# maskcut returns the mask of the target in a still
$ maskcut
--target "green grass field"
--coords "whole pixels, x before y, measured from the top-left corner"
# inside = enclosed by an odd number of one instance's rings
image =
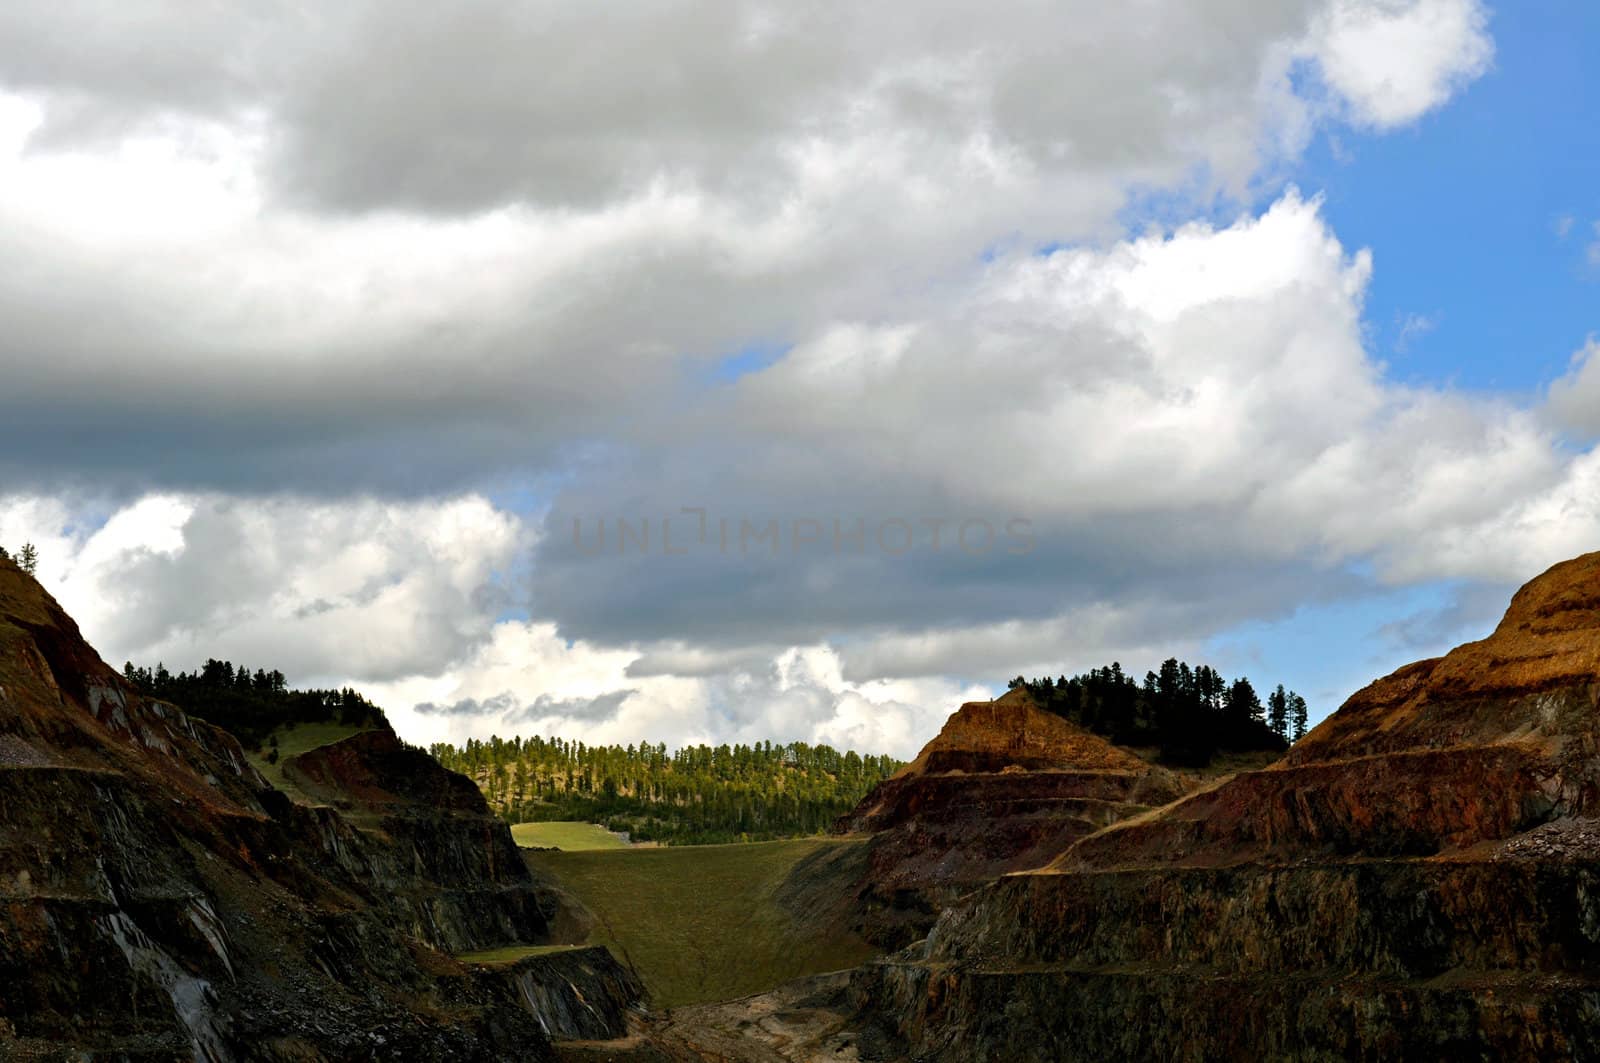
[[[512,826],[512,836],[519,846],[535,848],[556,848],[569,852],[628,848],[626,844],[616,835],[593,823],[561,821],[523,823]]]
[[[282,770],[282,762],[291,757],[344,739],[371,728],[327,722],[301,724],[279,729],[268,738],[277,738],[279,758],[277,763],[269,763],[260,750],[246,750],[247,758],[273,785],[300,803],[313,803],[307,795],[285,777]]]
[[[871,946],[841,927],[803,926],[775,899],[779,887],[799,861],[826,848],[862,844],[854,840],[807,839],[761,843],[576,852],[529,852],[527,862],[576,896],[597,917],[592,943],[604,944],[640,974],[658,1007],[725,1000],[760,992],[797,977],[855,966],[877,954]]]

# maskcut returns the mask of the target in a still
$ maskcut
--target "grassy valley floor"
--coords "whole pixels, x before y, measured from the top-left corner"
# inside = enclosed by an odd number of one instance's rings
[[[553,848],[569,852],[628,848],[628,844],[616,834],[595,823],[569,821],[522,822],[511,827],[516,844],[525,848]]]
[[[795,978],[859,965],[878,953],[874,948],[844,928],[843,922],[814,914],[803,919],[783,898],[794,891],[794,869],[836,865],[844,847],[860,846],[860,841],[819,838],[731,845],[525,853],[530,866],[576,896],[596,917],[592,943],[607,945],[619,959],[635,968],[659,1008],[731,999],[762,992]],[[838,883],[819,883],[817,889],[837,889]]]

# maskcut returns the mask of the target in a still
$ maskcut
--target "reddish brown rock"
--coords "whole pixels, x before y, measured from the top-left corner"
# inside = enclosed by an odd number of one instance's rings
[[[1488,638],[1458,647],[1444,657],[1411,664],[1357,692],[1278,763],[1263,771],[1242,773],[1224,786],[1193,795],[1172,810],[1103,834],[1063,856],[1061,866],[1103,866],[1120,860],[1215,863],[1312,853],[1429,854],[1508,836],[1560,815],[1582,815],[1596,806],[1600,771],[1600,553],[1559,564],[1517,592],[1500,624]]]
[[[840,833],[871,833],[865,876],[858,893],[858,927],[871,941],[901,945],[926,932],[940,909],[962,893],[1009,871],[1042,866],[1074,840],[1175,797],[1183,791],[1177,777],[1038,707],[1024,691],[1014,690],[996,701],[964,704],[911,764],[878,787],[835,827]]]
[[[1595,797],[1600,776],[1600,554],[1557,565],[1520,591],[1491,637],[1398,671],[1360,691],[1273,767],[1244,773],[1080,839],[1044,869],[1007,876],[946,913],[928,941],[858,975],[855,986],[865,1025],[881,1024],[915,1055],[929,1059],[1276,1058],[1596,1058],[1600,1048],[1600,834]]]

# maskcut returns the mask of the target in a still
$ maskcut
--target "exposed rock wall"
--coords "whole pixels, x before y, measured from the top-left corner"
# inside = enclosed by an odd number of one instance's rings
[[[1594,796],[1600,780],[1600,554],[1557,566],[1521,590],[1491,638],[1405,668],[1363,689],[1271,769],[1248,772],[1084,837],[1044,868],[1007,876],[945,913],[929,938],[885,963],[858,971],[853,987],[862,1023],[883,1026],[912,1054],[928,1059],[1281,1058],[1600,1058],[1600,828]]]
[[[471,785],[382,731],[312,757],[307,776],[344,808],[296,805],[261,778],[229,735],[129,689],[84,643],[75,625],[34,581],[0,561],[0,1058],[99,1058],[137,1060],[552,1059],[551,1036],[617,1029],[617,1014],[639,997],[638,985],[603,952],[525,960],[512,972],[463,966],[450,951],[545,940],[549,900]]]
[[[1593,1059],[1600,1053],[1600,991],[1590,984],[1550,977],[1519,980],[1462,978],[1458,984],[1419,985],[1351,978],[1335,973],[1243,977],[1180,969],[1076,972],[1059,969],[943,972],[925,965],[888,962],[857,992],[873,1011],[897,1015],[894,1035],[911,1043],[912,1058],[924,1060],[1065,1061],[1262,1059],[1308,1061],[1378,1060],[1506,1060]]]
[[[629,1031],[629,1020],[634,1011],[631,1005],[645,994],[642,985],[633,973],[619,966],[605,948],[599,946],[565,951],[522,961],[504,970],[501,976],[510,981],[527,1009],[537,1017],[545,1033],[555,1041],[602,1041],[624,1037]]]
[[[304,792],[333,807],[297,808],[296,815],[314,818],[324,854],[357,881],[373,885],[371,903],[392,907],[391,919],[417,937],[445,951],[456,952],[490,948],[506,942],[548,940],[550,890],[533,879],[504,822],[491,815],[480,791],[462,776],[444,770],[424,752],[406,747],[388,730],[370,730],[285,761],[284,772]]]
[[[835,826],[840,833],[872,833],[864,876],[857,887],[856,929],[873,942],[898,947],[927,933],[938,913],[962,894],[1009,871],[1043,866],[1076,839],[1177,797],[1183,790],[1177,777],[1038,707],[1019,689],[995,701],[965,704],[909,766],[877,788]]]

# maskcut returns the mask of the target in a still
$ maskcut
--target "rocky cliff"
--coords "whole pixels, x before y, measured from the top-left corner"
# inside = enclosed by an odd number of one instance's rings
[[[862,1024],[879,1026],[919,1058],[1053,1060],[1124,1058],[1600,1058],[1600,595],[1600,553],[1559,565],[1521,589],[1491,637],[1407,667],[1359,692],[1275,766],[1238,776],[1078,840],[1046,868],[1007,876],[946,913],[926,941],[857,975],[853,986]]]
[[[640,987],[600,949],[491,967],[460,963],[452,953],[546,941],[550,898],[529,876],[504,826],[492,818],[474,787],[382,730],[297,757],[296,782],[324,803],[292,801],[255,771],[230,735],[132,690],[86,645],[74,623],[31,577],[0,561],[0,1058],[158,1060],[552,1059],[551,1037],[615,1034]]]
[[[835,827],[840,833],[870,833],[865,873],[858,889],[858,929],[873,941],[898,947],[927,933],[939,911],[964,892],[1014,870],[1043,866],[1076,839],[1176,798],[1183,790],[1177,777],[1055,715],[1040,710],[1023,690],[1013,690],[995,701],[964,704],[910,765],[875,789]]]

